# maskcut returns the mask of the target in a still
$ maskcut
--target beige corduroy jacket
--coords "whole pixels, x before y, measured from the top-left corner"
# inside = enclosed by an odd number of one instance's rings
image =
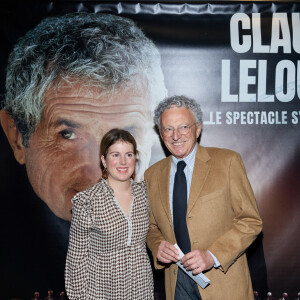
[[[192,250],[198,249],[211,251],[219,261],[221,265],[218,269],[213,268],[204,274],[210,279],[210,285],[204,289],[198,287],[203,300],[233,299],[242,300],[253,299],[253,291],[245,251],[262,230],[262,221],[259,215],[256,201],[245,171],[244,165],[239,154],[231,150],[215,148],[207,148],[197,145],[197,149],[186,218]],[[174,264],[164,266],[157,261],[156,257],[159,244],[163,239],[173,244],[176,243],[172,222],[169,201],[169,177],[172,158],[169,156],[150,167],[145,173],[145,179],[148,191],[151,211],[150,218],[150,227],[147,238],[147,244],[152,252],[156,268],[165,268],[165,284],[167,300],[174,299],[178,266]]]

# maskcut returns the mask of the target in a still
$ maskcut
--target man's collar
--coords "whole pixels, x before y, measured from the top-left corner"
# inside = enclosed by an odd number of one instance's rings
[[[193,149],[189,154],[189,155],[182,159],[179,159],[172,155],[172,164],[175,168],[175,171],[177,167],[177,163],[182,160],[186,162],[185,163],[190,167],[191,165],[191,161],[192,163],[195,159],[197,149],[197,145],[199,144],[196,143]]]

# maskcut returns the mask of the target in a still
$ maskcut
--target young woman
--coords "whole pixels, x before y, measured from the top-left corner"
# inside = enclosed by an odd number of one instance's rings
[[[137,151],[136,142],[129,132],[119,129],[113,129],[104,135],[100,147],[100,153],[102,177],[101,181],[88,189],[75,195],[72,200],[73,204],[68,253],[67,255],[65,276],[67,294],[70,300],[103,299],[131,300],[138,299],[154,299],[153,292],[153,281],[152,272],[146,249],[146,237],[149,225],[149,208],[146,188],[144,182],[138,183],[133,181],[135,169]]]

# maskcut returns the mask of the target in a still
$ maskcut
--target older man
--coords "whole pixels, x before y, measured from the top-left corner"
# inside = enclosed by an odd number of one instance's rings
[[[21,164],[25,164],[30,183],[36,193],[58,217],[68,220],[71,218],[71,198],[77,193],[96,183],[101,176],[99,164],[99,145],[103,134],[113,127],[123,128],[130,131],[136,138],[140,155],[136,180],[140,180],[150,160],[152,141],[152,112],[156,101],[163,98],[166,94],[158,51],[154,45],[131,20],[107,14],[76,13],[46,19],[19,40],[10,56],[7,71],[6,94],[4,107],[1,113],[1,124],[14,153],[15,159]]]
[[[262,222],[259,215],[257,205],[240,156],[231,150],[201,147],[197,143],[202,127],[202,112],[197,102],[184,96],[176,96],[165,99],[156,107],[154,120],[159,129],[160,135],[165,145],[172,155],[151,166],[145,173],[145,178],[149,194],[151,211],[150,220],[150,227],[147,239],[148,245],[152,252],[156,268],[165,268],[165,283],[167,299],[253,299],[253,292],[245,251],[262,229]],[[174,263],[179,260],[179,251],[174,247],[176,242],[185,254],[181,261],[183,267],[195,274],[205,272],[210,281],[210,285],[202,289]]]

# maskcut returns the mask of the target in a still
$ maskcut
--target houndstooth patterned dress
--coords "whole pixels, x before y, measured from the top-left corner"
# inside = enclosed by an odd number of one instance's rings
[[[152,271],[146,249],[146,237],[149,225],[149,206],[145,183],[137,183],[132,180],[132,203],[129,217],[125,215],[114,196],[113,191],[106,180],[102,179],[99,183],[88,189],[75,195],[72,200],[73,204],[68,253],[66,261],[65,282],[67,293],[70,300],[92,300],[101,299],[116,300],[154,299],[153,292],[153,282]]]

